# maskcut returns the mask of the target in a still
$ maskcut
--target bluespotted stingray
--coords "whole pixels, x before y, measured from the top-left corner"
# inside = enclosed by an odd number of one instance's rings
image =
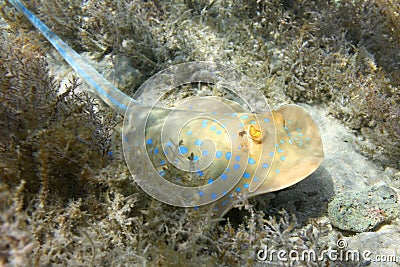
[[[124,116],[124,124],[122,130],[124,156],[133,178],[146,193],[165,203],[182,207],[195,207],[208,205],[212,207],[214,217],[223,217],[238,201],[288,187],[300,181],[315,171],[324,159],[323,147],[319,129],[309,114],[302,108],[296,105],[286,105],[271,111],[266,103],[261,107],[255,100],[260,98],[261,93],[251,88],[248,79],[236,71],[227,69],[216,63],[198,62],[183,63],[169,68],[157,74],[144,83],[139,90],[152,90],[156,92],[169,92],[175,88],[194,83],[212,84],[219,88],[228,88],[237,95],[246,95],[245,99],[237,102],[218,97],[190,97],[176,103],[175,108],[165,108],[156,103],[146,105],[125,94],[108,81],[34,15],[19,0],[8,0],[16,9],[24,14],[28,19],[47,39],[100,99]]]

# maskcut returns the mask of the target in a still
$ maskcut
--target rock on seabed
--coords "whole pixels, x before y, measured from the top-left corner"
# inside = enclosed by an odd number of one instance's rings
[[[363,232],[371,230],[375,228],[383,223],[388,222],[398,216],[400,211],[400,207],[397,192],[392,188],[384,184],[372,186],[366,190],[354,192],[348,191],[338,195],[328,204],[328,215],[333,225],[342,230],[357,232]]]

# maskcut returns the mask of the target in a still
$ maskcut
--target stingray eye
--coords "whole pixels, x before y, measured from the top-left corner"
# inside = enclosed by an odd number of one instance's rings
[[[261,135],[261,131],[257,130],[255,127],[251,126],[250,125],[249,132],[250,136],[253,140],[257,140],[258,141],[260,139]]]

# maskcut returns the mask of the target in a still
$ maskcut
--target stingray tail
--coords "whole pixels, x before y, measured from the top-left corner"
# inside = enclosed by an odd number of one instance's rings
[[[83,58],[54,33],[39,19],[31,12],[18,0],[8,0],[8,2],[14,6],[17,10],[23,13],[26,17],[46,38],[55,48],[59,53],[67,62],[100,98],[111,107],[118,111],[119,113],[124,114],[130,102],[133,101],[138,102],[122,92],[106,79],[91,66],[87,63],[85,59]]]

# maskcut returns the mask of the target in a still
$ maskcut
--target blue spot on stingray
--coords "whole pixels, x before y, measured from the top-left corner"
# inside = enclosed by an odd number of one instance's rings
[[[226,200],[222,202],[221,205],[224,206],[228,203],[228,200]]]
[[[277,168],[275,172],[278,174],[280,173],[280,170],[278,169]]]
[[[217,151],[216,154],[216,158],[221,158],[223,155],[224,154],[220,151]]]
[[[147,145],[151,145],[153,142],[154,141],[150,138],[151,139],[148,139],[146,143]]]
[[[213,124],[210,128],[211,132],[212,131],[216,130],[216,126],[214,125]]]
[[[233,117],[237,116],[237,113],[233,113],[232,112],[231,117]]]
[[[222,131],[221,130],[217,130],[216,133],[217,135],[221,135],[222,133]]]
[[[284,157],[283,155],[281,158],[282,161],[285,161],[286,159],[285,155]]]
[[[197,173],[201,178],[203,175],[203,171],[199,170],[198,169]]]
[[[236,170],[240,168],[240,165],[238,164],[234,164],[234,169]]]
[[[159,153],[159,149],[157,148],[154,149],[154,154],[158,154]]]
[[[190,131],[187,131],[187,135],[192,135],[192,130],[188,130]]]
[[[275,144],[275,147],[278,148],[279,146],[279,144]]]
[[[171,147],[173,145],[172,142],[167,142],[166,145],[167,147]]]
[[[203,191],[200,191],[198,192],[199,196],[202,196],[200,197],[204,196],[204,192]]]
[[[273,157],[274,156],[274,152],[270,152],[269,155],[269,156]]]
[[[108,151],[107,155],[108,153],[108,156],[112,157],[113,155],[113,151]]]
[[[278,153],[282,153],[284,151],[282,149],[278,149],[277,151]]]
[[[257,182],[258,180],[257,176],[256,178],[255,176],[253,179],[254,182]]]
[[[202,124],[201,128],[206,128],[208,126],[206,124]]]
[[[250,176],[250,173],[245,172],[243,175],[243,176],[245,179],[250,178],[251,174]]]
[[[242,186],[245,188],[249,188],[249,184],[246,183]]]
[[[165,171],[164,170],[160,170],[159,173],[162,177],[163,176],[165,175]]]
[[[216,199],[217,195],[216,193],[213,193],[212,192],[211,197],[213,200]]]
[[[304,139],[307,141],[310,141],[312,139],[308,137]]]
[[[286,130],[288,130],[288,127],[286,126],[282,127]]]
[[[238,186],[236,189],[236,192],[240,192],[241,190],[240,186],[239,188]]]
[[[203,150],[202,153],[205,157],[206,156],[208,155],[208,150]]]
[[[206,119],[205,118],[202,122],[202,124],[207,124],[208,120]]]
[[[188,153],[188,148],[184,146],[180,146],[179,149],[179,150],[181,154],[185,154]]]
[[[204,141],[197,139],[199,140],[197,140],[193,143],[198,146],[200,146],[203,142]]]
[[[267,118],[264,118],[265,123],[266,122],[267,122],[271,121]]]
[[[247,115],[243,115],[239,118],[244,119],[248,119],[249,116]]]
[[[283,144],[285,143],[284,140],[280,140],[280,143]]]
[[[299,133],[299,136],[303,136],[303,134],[301,133]]]
[[[164,159],[163,161],[162,159],[160,162],[160,165],[164,165],[165,163]]]
[[[227,193],[227,191],[225,189],[222,194],[222,195],[226,195]]]
[[[195,206],[194,208],[196,211],[199,210],[199,206]]]
[[[265,163],[263,164],[262,165],[263,168],[268,168],[270,166],[266,163]]]
[[[230,152],[226,152],[225,158],[228,160],[231,158],[232,153]]]
[[[248,163],[252,165],[256,163],[256,162],[253,158],[249,158],[248,161]]]
[[[254,120],[249,123],[253,125],[256,124],[256,120],[255,122]]]
[[[235,159],[236,161],[240,161],[240,156],[236,156]]]
[[[196,154],[193,159],[193,161],[195,161],[199,160],[199,158]]]
[[[220,176],[221,180],[225,180],[224,181],[229,177],[224,173]]]
[[[209,179],[208,181],[208,185],[209,184],[213,183],[213,179]]]

